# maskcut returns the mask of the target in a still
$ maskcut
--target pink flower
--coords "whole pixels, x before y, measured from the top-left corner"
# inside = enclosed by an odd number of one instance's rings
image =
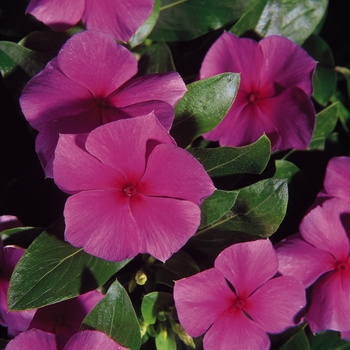
[[[44,70],[28,82],[23,91],[20,101],[23,113],[33,128],[37,129],[39,133],[36,142],[36,151],[45,170],[46,176],[52,177],[52,163],[59,134],[76,133],[84,133],[89,132],[98,126],[115,120],[144,115],[153,111],[167,131],[172,125],[174,114],[173,107],[186,91],[185,85],[178,73],[155,74],[133,78],[137,71],[137,60],[131,52],[113,40],[110,36],[95,31],[89,31],[75,34],[62,48],[57,57],[50,61]]]
[[[75,0],[31,0],[26,11],[34,16],[54,30],[61,31],[68,29],[82,20],[87,29],[99,31],[110,35],[121,41],[128,41],[130,38],[150,15],[152,12],[155,0]]]
[[[255,141],[265,132],[272,144],[272,150],[285,150],[291,148],[303,149],[309,146],[315,122],[315,111],[310,98],[312,91],[312,77],[316,63],[306,52],[287,38],[280,36],[270,36],[263,39],[258,43],[250,39],[239,38],[226,31],[212,46],[204,59],[200,72],[200,80],[224,72],[232,72],[241,73],[241,81],[238,93],[233,106],[220,124],[212,131],[204,135],[208,140],[219,141],[221,146],[240,146],[249,144]]]
[[[109,350],[128,350],[117,343],[106,335],[106,334],[99,331],[91,330],[80,331],[71,337],[65,345],[65,340],[54,334],[35,329],[31,329],[20,334],[14,339],[9,342],[5,349],[9,350],[84,350],[98,349]]]
[[[325,330],[348,331],[350,327],[350,261],[349,257],[350,247],[349,239],[350,229],[350,204],[334,198],[325,201],[322,206],[318,206],[309,212],[302,221],[300,227],[300,234],[289,237],[277,245],[277,252],[279,263],[279,270],[281,274],[297,278],[307,287],[313,285],[309,308],[306,315],[306,319],[311,329],[315,333]]]
[[[13,228],[20,227],[24,226],[22,224],[16,216],[10,215],[2,215],[4,216],[0,216],[0,232],[4,230],[10,229]]]
[[[279,333],[296,324],[294,320],[298,313],[305,305],[305,291],[301,283],[292,277],[283,277],[271,278],[276,274],[278,267],[278,260],[270,240],[258,240],[232,245],[221,252],[215,261],[215,267],[192,276],[175,282],[174,293],[175,304],[181,324],[189,335],[196,337],[206,332],[203,343],[205,349],[240,349],[260,350],[269,349],[270,341],[267,333]]]
[[[13,337],[27,329],[34,315],[35,310],[19,311],[9,311],[7,299],[9,284],[13,270],[25,251],[24,249],[13,246],[3,246],[0,238],[0,325],[8,328],[8,336]]]
[[[69,338],[74,334],[79,331],[79,329],[83,320],[87,315],[97,304],[103,297],[105,295],[95,290],[74,298],[44,307],[38,309],[35,314],[28,328],[34,328],[64,336]]]
[[[200,211],[199,206],[205,198],[212,194],[215,188],[211,180],[200,163],[186,151],[176,146],[174,141],[153,114],[140,117],[116,121],[97,128],[88,135],[60,135],[54,163],[54,178],[57,185],[64,191],[74,195],[67,199],[64,211],[66,226],[65,237],[73,246],[83,247],[86,252],[104,259],[114,261],[123,260],[141,253],[149,253],[158,259],[164,261],[183,246],[196,231],[200,222]]]

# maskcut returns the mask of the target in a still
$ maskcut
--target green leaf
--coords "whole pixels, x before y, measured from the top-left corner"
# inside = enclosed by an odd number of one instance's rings
[[[189,149],[190,153],[201,162],[208,174],[212,177],[236,174],[260,174],[265,168],[270,158],[270,150],[271,152],[270,142],[267,136],[263,135],[253,144],[237,148],[231,147],[207,148],[195,148]]]
[[[267,4],[268,0],[256,0],[256,1],[246,8],[245,12],[242,16],[235,24],[230,30],[233,33],[238,36],[239,36],[243,35],[246,31],[253,30],[257,25],[265,7]]]
[[[237,0],[233,1],[221,0],[187,0],[182,1],[172,0],[161,0],[161,12],[157,23],[150,36],[151,39],[158,41],[162,40],[167,41],[184,41],[193,39],[206,33],[220,28],[239,19],[246,7],[251,4],[254,0]]]
[[[309,148],[312,149],[318,149],[323,150],[325,145],[326,138],[331,134],[335,127],[338,119],[339,111],[338,107],[338,103],[333,103],[333,104],[324,109],[316,115],[316,124],[312,139]]]
[[[285,36],[300,45],[312,34],[323,17],[327,8],[328,0],[307,0],[303,1],[297,0],[269,0],[262,14],[258,24],[255,29],[257,33],[264,37],[275,34]]]
[[[127,260],[115,263],[106,261],[92,256],[86,253],[81,249],[74,248],[68,243],[58,238],[52,231],[56,231],[58,227],[54,226],[49,228],[33,241],[22,258],[16,266],[12,275],[8,296],[9,309],[14,310],[22,310],[36,308],[72,298],[103,285],[112,275],[126,265]]]
[[[147,324],[155,324],[157,320],[158,314],[161,312],[167,312],[173,306],[174,302],[172,294],[163,292],[151,292],[153,293],[146,294],[143,298],[141,306],[141,310],[142,316],[144,320]]]
[[[214,223],[225,215],[233,206],[236,200],[238,195],[238,191],[230,191],[216,190],[213,194],[202,203],[201,207],[201,223],[199,227],[200,229]]]
[[[13,228],[5,230],[1,232],[1,238],[5,245],[17,245],[23,248],[27,248],[38,235],[43,232],[44,228],[28,227],[16,227],[18,228]]]
[[[86,317],[83,321],[82,326],[83,329],[92,329],[102,331],[121,345],[132,350],[138,350],[141,345],[141,336],[139,324],[131,301],[126,291],[117,280],[110,287],[106,295]]]
[[[309,337],[310,349],[313,350],[327,349],[328,350],[346,350],[350,349],[350,342],[340,339],[339,333],[337,332],[330,331],[327,331],[319,333],[316,335],[310,335]]]
[[[175,108],[175,117],[173,126],[171,130],[171,134],[175,139],[180,147],[185,147],[202,134],[210,131],[218,125],[230,109],[238,91],[240,79],[240,75],[236,73],[224,73],[192,83],[187,86],[188,90],[181,100],[178,103]]]
[[[12,42],[2,41],[0,44],[0,69],[7,86],[12,94],[15,98],[19,97],[24,86],[32,77],[41,71],[52,57],[51,55],[30,50]]]
[[[177,349],[174,332],[171,329],[167,328],[163,328],[157,335],[155,339],[156,349],[159,350],[175,350]]]
[[[135,33],[130,39],[128,42],[129,46],[133,48],[142,43],[146,39],[153,29],[158,20],[160,8],[160,0],[155,0],[154,5],[153,11],[151,15],[149,17]]]
[[[336,91],[337,77],[336,73],[334,69],[334,60],[332,52],[330,48],[326,42],[320,37],[315,35],[311,35],[305,42],[302,47],[318,62],[315,73],[313,79],[313,85],[314,89],[312,97],[322,106],[326,106],[331,97]]]
[[[304,330],[303,328],[301,331],[300,331],[290,340],[283,346],[279,349],[282,350],[310,350],[310,346]]]
[[[283,179],[287,179],[288,183],[289,184],[292,180],[294,176],[300,173],[300,169],[294,164],[293,163],[286,160],[277,160],[275,161],[276,171],[273,177],[276,178]]]
[[[339,118],[346,132],[350,132],[349,131],[348,125],[350,125],[350,112],[345,106],[342,102],[340,94],[337,91],[336,94],[331,97],[330,101],[333,103],[338,103],[339,114]]]
[[[345,67],[341,67],[337,66],[336,68],[335,66],[335,70],[340,73],[345,77],[347,84],[348,97],[350,100],[350,71],[349,69]]]
[[[224,217],[205,228],[198,231],[196,235],[198,235],[213,228],[221,230],[242,232],[259,237],[268,237],[274,233],[278,228],[286,213],[288,198],[288,190],[286,180],[278,179],[266,179],[258,182],[250,186],[240,189],[238,196],[233,206]]]

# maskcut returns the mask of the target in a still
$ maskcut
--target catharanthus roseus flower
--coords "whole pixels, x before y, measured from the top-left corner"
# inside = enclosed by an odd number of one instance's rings
[[[213,268],[175,282],[174,293],[175,304],[179,319],[181,324],[189,335],[196,337],[206,332],[203,343],[205,350],[216,349],[220,350],[233,349],[252,349],[260,350],[269,349],[270,341],[267,333],[279,333],[295,325],[295,317],[305,305],[305,291],[301,283],[292,277],[281,277],[273,278],[278,268],[278,260],[270,240],[259,240],[251,242],[239,243],[226,248],[216,259]]]
[[[186,86],[177,72],[154,74],[133,78],[137,71],[137,60],[131,52],[113,40],[110,36],[95,31],[86,31],[75,35],[63,46],[56,58],[49,62],[45,69],[28,82],[22,93],[20,100],[23,113],[33,128],[37,129],[39,133],[36,142],[36,151],[45,170],[46,176],[52,177],[52,163],[59,134],[76,133],[84,133],[89,132],[98,126],[115,120],[148,114],[153,111],[165,129],[169,130],[172,124],[174,115],[173,107],[186,91]]]
[[[103,297],[105,295],[95,290],[71,299],[54,304],[39,308],[36,312],[28,328],[34,328],[64,336],[68,338],[80,330],[79,329],[83,320],[87,315],[97,304]]]
[[[52,333],[48,333],[37,329],[31,329],[20,334],[15,338],[9,342],[5,349],[8,350],[34,350],[89,350],[93,349],[114,350],[128,350],[117,343],[106,335],[106,334],[99,331],[90,330],[81,331],[73,335],[66,344],[64,339]]]
[[[127,41],[151,14],[154,6],[154,0],[73,0],[31,0],[26,11],[31,14],[54,30],[61,31],[68,29],[76,24],[81,20],[85,25],[87,29],[99,31],[110,35],[121,41]]]
[[[3,215],[1,216],[0,217],[0,232],[11,228],[19,227],[23,226],[22,224],[16,216],[10,215]]]
[[[221,146],[241,146],[249,144],[255,141],[264,133],[269,137],[273,150],[285,150],[290,148],[305,149],[310,143],[315,121],[315,111],[310,98],[312,91],[312,77],[316,63],[304,50],[285,37],[279,36],[270,36],[263,39],[258,43],[250,39],[240,38],[226,31],[212,46],[204,59],[200,72],[201,79],[225,72],[234,72],[242,74],[239,90],[233,106],[220,124],[212,131],[204,135],[208,140],[219,141]]]
[[[13,246],[3,246],[1,239],[0,240],[0,325],[8,327],[8,335],[12,337],[27,329],[33,317],[35,310],[19,311],[9,311],[7,299],[9,284],[13,270],[25,251],[24,249]]]
[[[350,247],[349,239],[350,231],[350,204],[335,198],[325,201],[322,206],[318,206],[309,212],[302,221],[300,227],[300,234],[293,235],[280,242],[277,247],[277,253],[279,261],[279,272],[284,275],[297,277],[306,287],[313,285],[310,300],[310,306],[305,317],[311,329],[315,333],[325,330],[348,331],[350,323],[350,261],[349,257]]]
[[[117,261],[132,257],[140,253],[148,253],[160,260],[164,261],[183,246],[196,231],[200,222],[200,205],[204,199],[212,194],[215,188],[211,180],[200,163],[186,151],[176,146],[175,142],[152,113],[145,116],[117,121],[100,126],[87,135],[61,135],[57,146],[54,163],[54,180],[62,190],[73,195],[67,199],[64,211],[66,226],[65,237],[73,246],[83,247],[86,252],[107,260]]]

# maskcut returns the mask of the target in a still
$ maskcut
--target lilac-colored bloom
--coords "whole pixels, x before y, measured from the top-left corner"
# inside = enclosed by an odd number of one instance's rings
[[[252,242],[240,243],[230,246],[220,253],[215,262],[215,267],[192,276],[175,282],[174,293],[175,304],[180,322],[189,335],[196,337],[206,332],[203,343],[205,349],[252,349],[260,350],[269,349],[270,341],[267,333],[279,333],[295,325],[295,317],[305,305],[305,291],[301,283],[292,277],[281,277],[273,278],[278,268],[278,260],[270,240],[259,240]]]
[[[107,260],[117,261],[132,257],[140,253],[149,253],[158,259],[164,261],[183,246],[196,231],[200,222],[200,211],[199,206],[205,198],[212,194],[215,188],[211,180],[200,163],[186,151],[176,146],[175,142],[152,113],[146,116],[121,120],[98,127],[88,135],[60,135],[54,162],[54,181],[64,191],[73,195],[67,199],[64,211],[66,226],[65,237],[73,246],[83,247],[86,252]]]
[[[348,331],[350,323],[350,262],[349,258],[350,246],[349,240],[350,230],[350,204],[335,198],[324,201],[323,206],[318,206],[309,212],[302,221],[300,227],[300,233],[287,238],[278,244],[277,251],[279,262],[279,273],[297,278],[307,287],[313,285],[309,308],[306,315],[306,320],[314,334],[323,330]]]
[[[23,226],[22,224],[16,216],[10,215],[2,215],[4,216],[0,216],[0,232],[4,230]]]
[[[0,238],[0,324],[5,327],[8,327],[8,335],[12,337],[27,329],[34,315],[35,310],[19,311],[9,311],[7,299],[9,284],[13,270],[25,251],[24,249],[13,246],[3,246]]]
[[[35,314],[28,328],[34,328],[64,336],[69,338],[74,334],[79,331],[79,329],[83,320],[87,315],[97,304],[103,297],[105,295],[95,290],[74,298],[44,307],[38,309]]]
[[[105,350],[128,350],[110,338],[104,333],[94,330],[89,330],[81,331],[75,334],[65,344],[65,339],[52,333],[48,333],[37,329],[31,329],[20,334],[14,339],[9,342],[5,349],[9,350],[84,350],[98,349]]]
[[[258,43],[250,39],[240,38],[226,31],[212,46],[204,59],[200,72],[201,79],[225,72],[235,72],[241,74],[241,81],[238,93],[233,106],[220,124],[212,131],[204,135],[208,140],[219,141],[221,146],[242,146],[254,142],[264,133],[269,137],[273,150],[285,150],[291,148],[304,149],[309,146],[315,122],[315,111],[310,98],[312,91],[312,77],[316,63],[304,50],[285,37],[279,36],[270,36],[263,39]]]
[[[125,42],[130,38],[150,15],[152,12],[154,4],[154,0],[73,0],[31,0],[26,11],[31,14],[54,30],[61,31],[68,29],[77,24],[81,19],[87,29],[99,31],[110,35],[117,39]]]
[[[86,31],[75,35],[63,46],[56,58],[49,62],[45,69],[28,82],[22,93],[20,100],[23,113],[33,128],[37,129],[39,133],[36,142],[36,151],[45,170],[46,176],[52,177],[52,163],[59,134],[87,133],[100,125],[113,121],[147,114],[153,111],[166,130],[170,129],[174,116],[174,106],[186,91],[186,87],[181,77],[175,72],[134,77],[137,72],[137,60],[131,52],[113,40],[110,36],[94,31]]]

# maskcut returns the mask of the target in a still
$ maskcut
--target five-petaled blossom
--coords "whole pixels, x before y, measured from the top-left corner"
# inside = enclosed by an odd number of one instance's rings
[[[89,350],[93,349],[114,350],[128,350],[110,338],[104,333],[94,330],[86,330],[78,332],[74,335],[66,342],[66,339],[52,333],[48,333],[37,329],[32,329],[21,333],[15,338],[9,342],[5,349],[8,350],[33,350],[31,349],[40,350]]]
[[[137,30],[150,15],[153,9],[154,4],[154,0],[73,0],[62,0],[58,1],[52,0],[31,0],[26,11],[34,16],[54,30],[59,31],[66,30],[75,25],[81,20],[85,25],[87,29],[99,31],[108,34],[121,41],[127,41]]]
[[[315,111],[310,97],[312,92],[312,77],[316,63],[304,50],[285,37],[279,36],[270,36],[263,39],[258,43],[250,39],[240,38],[226,31],[212,46],[205,57],[200,72],[200,80],[224,72],[235,72],[241,74],[241,81],[238,93],[234,103],[230,110],[223,120],[215,129],[204,135],[208,140],[219,141],[221,146],[242,146],[254,142],[264,133],[268,136],[271,142],[272,150],[285,150],[290,148],[305,149],[310,143],[315,121]]]
[[[52,163],[59,134],[87,133],[100,125],[113,121],[147,114],[153,111],[166,130],[170,129],[174,116],[174,106],[186,91],[186,86],[177,72],[154,74],[133,78],[137,71],[137,61],[133,54],[115,41],[110,36],[94,31],[86,31],[75,35],[63,46],[57,57],[48,63],[45,69],[29,81],[23,90],[20,102],[24,114],[31,126],[39,131],[36,143],[36,151],[48,177],[52,177]]]
[[[200,222],[200,205],[204,199],[212,194],[215,188],[210,178],[200,163],[186,151],[176,146],[175,142],[151,112],[149,115],[117,121],[100,126],[89,134],[71,135],[61,135],[57,146],[54,163],[54,181],[64,191],[73,195],[67,199],[64,211],[66,226],[65,239],[74,246],[83,248],[86,252],[107,260],[117,261],[132,257],[140,253],[148,253],[160,260],[164,261],[181,248],[196,231]]]
[[[350,233],[350,204],[333,197],[313,209],[304,217],[299,227],[300,234],[292,235],[278,244],[276,249],[279,261],[279,272],[284,275],[297,277],[306,287],[313,285],[310,300],[310,305],[307,311],[306,318],[311,330],[315,333],[325,330],[348,331],[350,327],[350,261],[349,257],[350,249],[349,237]]]
[[[278,268],[278,260],[270,240],[259,240],[257,241],[234,244],[221,252],[215,261],[214,267],[190,277],[175,282],[174,293],[175,304],[180,322],[189,335],[196,337],[206,332],[203,342],[204,348],[208,350],[215,349],[221,350],[242,349],[260,350],[269,349],[270,341],[267,333],[279,333],[295,325],[297,315],[305,305],[305,290],[300,282],[292,277],[274,277]]]

